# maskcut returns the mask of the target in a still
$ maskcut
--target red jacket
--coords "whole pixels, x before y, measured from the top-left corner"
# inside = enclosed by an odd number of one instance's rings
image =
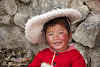
[[[86,65],[83,57],[77,49],[71,49],[71,46],[67,51],[63,52],[59,52],[55,54],[55,57],[53,63],[53,67],[86,67]],[[28,67],[40,67],[42,62],[45,62],[51,64],[52,59],[54,55],[54,51],[53,53],[49,48],[47,48],[43,50],[38,53],[36,57],[35,55],[35,57],[31,64],[28,65]]]

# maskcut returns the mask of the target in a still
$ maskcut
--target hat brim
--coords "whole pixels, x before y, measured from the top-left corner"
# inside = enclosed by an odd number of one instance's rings
[[[53,10],[43,14],[35,16],[29,19],[25,26],[25,36],[28,40],[34,44],[39,43],[40,39],[42,36],[42,32],[41,31],[43,27],[44,24],[48,21],[57,17],[61,17],[65,16],[70,18],[71,22],[75,21],[81,18],[81,15],[79,11],[75,9],[69,8],[65,8],[67,9],[59,9]]]

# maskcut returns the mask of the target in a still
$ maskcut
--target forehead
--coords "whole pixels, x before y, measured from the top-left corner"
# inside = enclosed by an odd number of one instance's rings
[[[50,27],[52,27],[58,25],[65,27],[65,23],[66,23],[64,19],[54,19],[56,20],[52,20],[46,23],[47,28]]]
[[[63,25],[65,24],[56,24],[52,26],[50,26],[47,28],[47,32],[53,31],[66,30],[65,26]]]
[[[67,32],[69,29],[69,24],[66,19],[67,18],[61,17],[57,18],[47,21],[43,26],[43,30],[45,34],[46,33],[48,28],[49,28],[53,27],[59,24],[60,25],[62,25],[60,27],[66,28]]]

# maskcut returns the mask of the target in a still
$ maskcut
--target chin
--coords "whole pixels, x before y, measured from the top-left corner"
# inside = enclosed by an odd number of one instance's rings
[[[60,50],[63,48],[59,47],[59,48],[55,48],[53,49]]]

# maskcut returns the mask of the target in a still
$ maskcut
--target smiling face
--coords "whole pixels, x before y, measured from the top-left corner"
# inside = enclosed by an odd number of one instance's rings
[[[46,33],[46,39],[48,43],[51,48],[57,51],[65,51],[63,50],[67,49],[68,45],[67,46],[69,39],[68,32],[64,25],[62,24],[56,24],[52,26],[50,26],[48,27]]]

